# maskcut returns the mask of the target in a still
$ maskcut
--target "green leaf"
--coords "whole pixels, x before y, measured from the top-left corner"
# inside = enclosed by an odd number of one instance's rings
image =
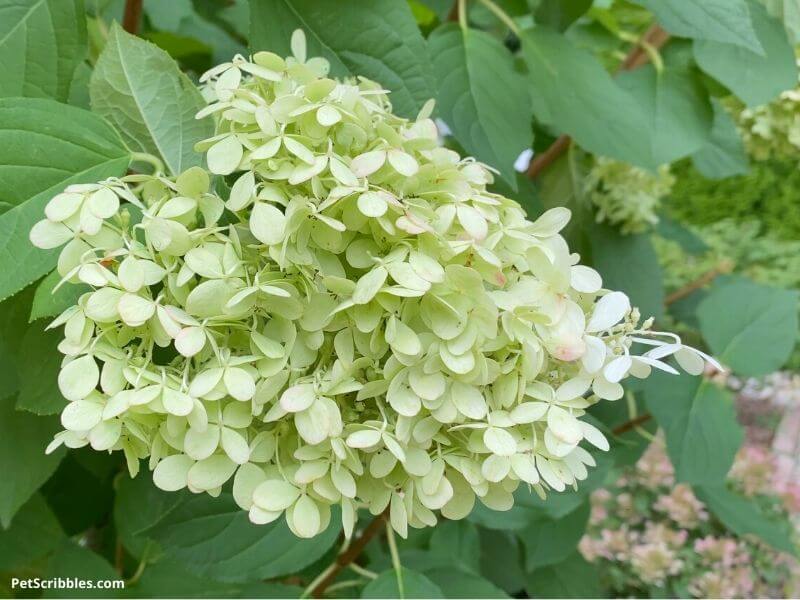
[[[437,586],[445,598],[509,598],[508,594],[483,577],[472,572],[463,570],[461,567],[449,566],[425,570],[425,576]]]
[[[127,33],[114,24],[107,43],[97,62],[90,83],[91,104],[94,111],[104,116],[116,126],[132,149],[161,157],[170,173],[178,174],[190,167],[202,165],[202,155],[194,151],[195,143],[213,134],[213,125],[210,119],[195,120],[195,114],[206,104],[194,85],[180,70],[172,58],[162,50],[150,43]]]
[[[4,530],[0,529],[0,571],[9,572],[17,571],[22,567],[46,555],[59,546],[65,536],[55,516],[40,494],[34,494],[19,511],[9,528]]]
[[[85,110],[44,99],[16,99],[0,99],[0,200],[16,206],[0,216],[0,299],[8,297],[53,269],[58,254],[57,250],[43,251],[31,245],[28,239],[30,228],[44,217],[44,207],[51,198],[72,183],[92,182],[124,174],[129,162],[129,155],[118,135],[104,120]]]
[[[170,557],[184,565],[188,570],[225,582],[243,582],[252,580],[273,578],[293,573],[313,563],[325,554],[335,542],[341,530],[338,518],[332,518],[326,531],[312,539],[299,539],[293,535],[283,519],[268,525],[253,525],[248,519],[247,513],[236,505],[230,494],[224,493],[216,499],[204,494],[188,498],[143,533],[150,535],[163,545]]]
[[[605,288],[624,291],[630,297],[632,305],[639,308],[644,319],[652,315],[658,320],[663,314],[664,293],[661,268],[649,235],[645,234],[624,235],[614,228],[605,224],[597,224],[588,231],[591,244],[593,265],[602,275]]]
[[[17,511],[50,476],[56,469],[64,454],[63,447],[49,455],[45,455],[44,450],[60,427],[58,419],[38,417],[28,413],[15,410],[14,405],[15,398],[11,396],[0,401],[0,471],[3,475],[0,479],[0,526],[8,527]]]
[[[545,27],[536,27],[522,33],[522,47],[532,83],[533,110],[537,119],[572,137],[582,147],[590,152],[618,159],[647,168],[658,166],[651,156],[649,136],[650,127],[643,110],[634,99],[614,81],[594,56],[572,44],[567,38]]]
[[[117,480],[113,513],[115,526],[119,537],[126,549],[135,557],[141,557],[148,544],[154,544],[144,531],[156,524],[184,501],[187,497],[185,493],[175,493],[162,491],[153,484],[151,472],[140,472],[136,479],[124,476]],[[147,553],[150,558],[159,553],[150,548]]]
[[[293,31],[299,28],[304,30],[308,44],[308,56],[321,56],[330,61],[332,75],[337,76],[363,76],[378,82],[392,92],[390,98],[396,112],[405,117],[414,117],[424,103],[435,95],[435,83],[423,40],[407,2],[398,2],[394,0],[372,0],[368,3],[357,0],[338,0],[334,11],[328,4],[312,0],[250,0],[251,27],[250,32],[250,44],[253,51],[268,50],[283,56],[290,55],[290,38]]]
[[[675,242],[680,245],[683,250],[690,254],[696,255],[700,255],[709,250],[709,247],[701,237],[692,230],[667,215],[660,214],[658,222],[655,227],[655,233],[659,236]]]
[[[800,5],[794,0],[763,0],[764,4],[770,14],[783,21],[791,42],[795,46],[800,40]]]
[[[79,108],[67,106],[48,99],[0,98],[0,193],[0,200],[15,206],[44,191],[63,186],[66,180],[92,167],[114,161],[128,154],[118,134],[98,116]]]
[[[523,571],[520,544],[517,537],[508,532],[485,529],[479,529],[481,549],[481,567],[480,572],[488,579],[511,595],[517,596],[518,592],[524,588],[525,582],[525,576]]]
[[[576,552],[557,564],[537,569],[527,574],[526,590],[530,598],[597,598],[604,597],[599,583],[600,577],[595,567]]]
[[[651,134],[649,137],[651,155],[656,164],[666,164],[692,154],[708,142],[713,121],[713,111],[702,83],[692,69],[669,66],[659,73],[651,64],[635,70],[622,73],[617,79],[621,87],[626,90],[643,106],[650,123]]]
[[[516,189],[514,162],[521,152],[531,145],[532,135],[529,125],[532,117],[529,97],[522,78],[514,69],[511,56],[504,46],[491,35],[474,29],[463,30],[455,24],[448,23],[434,31],[429,38],[428,46],[438,82],[437,105],[440,117],[445,121],[456,139],[468,152],[480,160],[498,169],[509,184]]]
[[[632,0],[637,4],[642,5],[655,14],[656,18],[661,26],[673,35],[701,40],[708,40],[738,46],[757,54],[763,54],[762,45],[754,28],[747,0]]]
[[[383,572],[363,589],[361,596],[363,598],[444,598],[442,591],[438,586],[424,575],[406,568],[401,568],[401,577],[403,586],[402,593],[398,585],[397,573],[392,569]]]
[[[697,497],[706,504],[715,517],[721,521],[728,529],[741,536],[753,534],[759,537],[777,550],[797,555],[797,548],[793,542],[786,523],[769,519],[754,501],[732,491],[724,484],[716,485],[701,485],[694,488]]]
[[[4,76],[0,79],[0,97],[20,96],[31,97],[47,97],[67,101],[75,69],[85,58],[87,47],[87,36],[85,11],[82,0],[0,0],[0,66]]]
[[[75,578],[96,583],[106,581],[113,581],[121,579],[118,572],[100,555],[68,539],[63,543],[59,549],[49,560],[44,577],[49,578]],[[92,588],[47,589],[42,596],[48,598],[116,598],[121,596],[122,589],[116,589],[100,588],[96,586]]]
[[[480,544],[477,527],[469,521],[463,520],[457,521],[443,520],[434,528],[430,543],[430,553],[438,557],[445,558],[450,565],[456,565],[470,571],[478,572],[480,560]]]
[[[707,144],[692,155],[693,164],[704,177],[711,179],[722,179],[738,175],[746,174],[749,170],[749,159],[745,148],[734,121],[718,99],[712,99],[714,114],[713,124]]]
[[[236,54],[247,54],[246,49],[222,28],[205,19],[196,12],[191,0],[171,0],[167,2],[146,2],[143,8],[153,28],[166,32],[172,32],[180,37],[178,47],[201,44],[205,47],[205,51],[212,53],[214,63],[221,63],[229,60]],[[246,4],[240,2],[239,5],[246,7]]]
[[[767,103],[784,91],[796,87],[798,77],[794,51],[781,22],[768,14],[763,6],[754,0],[748,0],[748,4],[757,36],[763,47],[764,53],[760,54],[737,45],[715,41],[696,40],[694,44],[694,54],[700,68],[726,86],[749,106],[756,106]]]
[[[60,413],[66,403],[57,386],[57,380],[63,356],[56,348],[64,336],[58,330],[45,331],[45,323],[41,322],[32,324],[25,333],[18,354],[17,368],[19,373],[19,390],[16,407],[19,410],[25,410],[38,415],[50,415]]]
[[[715,288],[700,304],[697,311],[701,331],[715,356],[737,374],[754,377],[770,373],[780,368],[789,357],[796,343],[798,327],[798,292],[761,285],[742,278],[735,278],[729,283]]]
[[[106,525],[113,506],[114,494],[111,479],[121,471],[123,458],[122,453],[99,453],[88,447],[69,450],[56,471],[40,490],[58,519],[66,534],[71,536],[80,534],[92,527],[102,528]]]
[[[733,398],[729,392],[701,378],[684,375],[679,376],[658,372],[651,375],[645,384],[645,398],[647,406],[665,433],[668,453],[675,468],[677,480],[692,484],[706,484],[724,481],[743,439],[742,429],[737,421]]]
[[[537,7],[534,13],[534,19],[537,24],[545,25],[563,33],[573,23],[591,8],[592,4],[592,0],[542,0]]]
[[[75,305],[82,294],[92,289],[84,284],[74,284],[70,283],[59,286],[58,290],[54,290],[61,280],[61,275],[55,269],[37,285],[31,309],[30,322],[43,318],[57,316],[71,306]]]
[[[519,534],[525,550],[525,566],[528,571],[561,562],[575,551],[578,543],[583,536],[588,522],[590,507],[588,501],[584,501],[577,510],[572,511],[560,518],[549,518],[543,517],[535,519],[530,526]]]
[[[125,596],[135,598],[299,598],[303,591],[300,587],[275,583],[254,582],[241,584],[220,582],[187,571],[179,564],[168,559],[162,559],[147,566],[142,575],[134,584],[126,586]]]

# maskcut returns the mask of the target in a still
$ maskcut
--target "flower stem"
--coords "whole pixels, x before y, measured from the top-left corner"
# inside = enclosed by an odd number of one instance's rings
[[[326,590],[330,587],[340,572],[356,560],[369,542],[383,529],[383,523],[386,518],[387,512],[384,512],[373,519],[358,538],[353,541],[347,549],[339,554],[334,562],[308,586],[302,597],[306,597],[310,595],[315,598],[321,598]]]
[[[164,173],[164,164],[159,158],[151,154],[143,152],[131,152],[130,157],[132,162],[143,162],[152,165],[154,169],[154,174],[160,173]]]
[[[386,520],[386,534],[393,566],[396,576],[398,587],[398,594],[401,599],[405,598],[402,573],[402,566],[400,559],[393,528],[389,520]]]
[[[507,13],[492,0],[480,0],[483,5],[489,10],[502,22],[516,35],[519,37],[520,31],[516,24],[508,13]]]

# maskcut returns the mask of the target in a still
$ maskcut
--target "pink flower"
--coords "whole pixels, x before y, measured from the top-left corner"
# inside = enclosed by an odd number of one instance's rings
[[[694,495],[690,487],[684,484],[678,484],[668,493],[670,494],[659,497],[652,507],[656,510],[665,513],[681,527],[688,528],[692,528],[696,527],[703,521],[708,520],[708,514],[703,503],[698,500]]]
[[[638,576],[646,583],[656,585],[662,585],[668,576],[678,574],[683,566],[683,562],[676,557],[674,552],[662,543],[649,543],[635,546],[631,552],[631,564]]]

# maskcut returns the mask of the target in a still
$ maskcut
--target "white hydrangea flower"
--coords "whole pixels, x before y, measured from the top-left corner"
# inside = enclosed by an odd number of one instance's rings
[[[570,217],[566,208],[553,208],[531,223],[517,203],[486,190],[493,177],[488,167],[441,147],[429,105],[415,122],[393,116],[386,94],[373,81],[332,81],[321,58],[306,60],[302,36],[295,34],[293,59],[258,52],[250,62],[238,57],[203,76],[211,103],[202,113],[216,115],[217,135],[201,144],[214,174],[237,173],[227,199],[214,195],[206,171],[193,167],[175,179],[135,175],[90,186],[74,186],[53,198],[30,237],[41,248],[66,243],[58,268],[65,281],[85,283],[92,288],[50,325],[64,327],[64,362],[57,384],[69,403],[62,413],[63,430],[50,445],[124,451],[132,475],[146,457],[158,488],[216,494],[232,479],[233,496],[254,523],[268,523],[283,516],[296,536],[312,537],[328,527],[332,506],[339,505],[347,535],[351,534],[359,507],[378,514],[389,508],[392,526],[402,535],[411,527],[434,526],[439,515],[456,520],[469,514],[476,500],[497,511],[511,508],[516,487],[527,485],[540,494],[576,486],[595,462],[585,447],[609,448],[601,432],[580,418],[593,403],[622,397],[621,380],[628,376],[646,377],[652,367],[674,371],[663,359],[672,353],[689,372],[700,372],[704,358],[672,336],[637,326],[638,315],[624,294],[604,289],[599,274],[578,262],[559,233]],[[142,221],[134,224],[121,200],[141,206]],[[631,354],[635,341],[650,345],[645,355]]]

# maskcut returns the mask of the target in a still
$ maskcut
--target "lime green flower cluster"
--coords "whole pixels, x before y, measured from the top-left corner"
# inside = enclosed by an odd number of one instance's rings
[[[675,181],[668,165],[662,165],[655,174],[627,163],[603,157],[597,157],[584,182],[584,192],[596,208],[596,217],[598,222],[607,222],[620,228],[623,233],[641,233],[654,225],[658,221],[657,212],[661,199],[669,194]]]
[[[773,159],[783,160],[792,159],[794,163],[800,150],[800,87],[781,93],[779,97],[771,103],[757,107],[749,108],[736,101],[731,108],[749,154],[757,161]]]
[[[703,371],[704,355],[682,345],[676,336],[637,326],[638,314],[624,294],[603,289],[600,275],[581,264],[558,233],[567,223],[570,211],[556,207],[531,223],[517,203],[486,190],[493,177],[488,167],[440,146],[429,106],[412,122],[393,115],[386,93],[372,81],[327,79],[328,63],[306,57],[303,36],[295,33],[292,58],[263,52],[218,66],[203,77],[208,105],[199,116],[215,115],[217,135],[199,144],[214,175],[231,176],[232,186],[226,200],[212,192],[208,172],[195,167],[175,178],[137,175],[87,186],[71,186],[51,200],[30,239],[46,249],[66,243],[57,267],[65,281],[86,283],[93,288],[53,322],[65,328],[60,388],[68,403],[61,416],[64,429],[51,445],[124,451],[132,474],[146,457],[159,488],[216,494],[232,478],[234,498],[254,523],[268,523],[284,516],[295,535],[310,538],[328,527],[332,506],[339,506],[346,534],[352,534],[358,508],[389,513],[395,530],[435,525],[438,513],[454,520],[468,515],[477,499],[494,510],[509,510],[520,484],[541,493],[577,485],[596,462],[582,444],[608,449],[603,433],[580,417],[599,399],[619,400],[625,376],[646,377],[653,368],[676,372],[664,359],[671,355],[692,374]],[[120,204],[139,206],[142,221],[134,224]],[[639,356],[630,350],[637,341],[648,350]]]

